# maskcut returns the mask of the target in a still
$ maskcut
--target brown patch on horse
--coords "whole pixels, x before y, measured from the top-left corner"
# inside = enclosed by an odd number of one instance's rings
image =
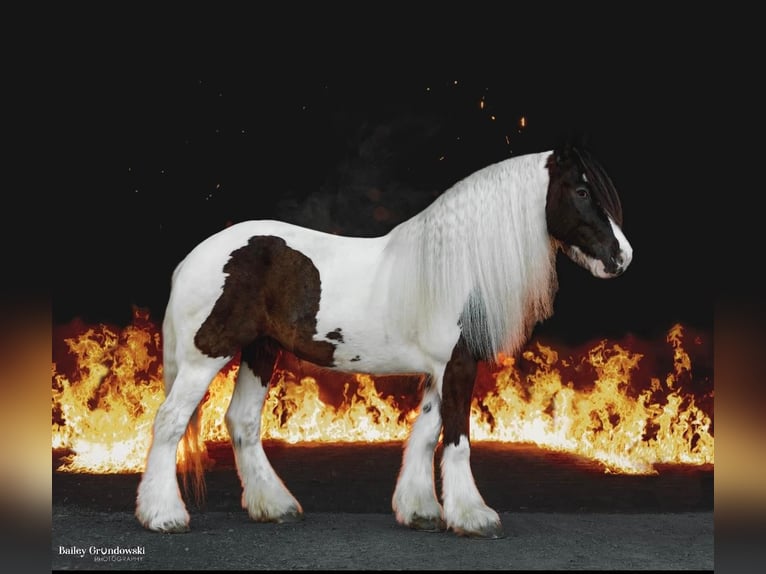
[[[462,434],[470,439],[470,409],[473,390],[477,372],[478,361],[469,350],[465,340],[462,335],[453,349],[451,357],[446,367],[443,380],[441,410],[443,425],[443,445],[458,444]]]
[[[302,359],[324,366],[332,366],[335,347],[331,342],[312,340],[316,332],[316,315],[319,309],[321,282],[319,272],[308,257],[286,245],[283,239],[273,236],[254,236],[244,246],[234,251],[222,270],[227,274],[222,291],[211,312],[195,335],[195,344],[200,351],[212,357],[233,356],[242,348],[262,337],[267,337]]]
[[[262,337],[242,348],[241,361],[249,366],[255,375],[260,378],[261,383],[264,387],[268,387],[280,353],[280,349],[277,343],[268,337]]]

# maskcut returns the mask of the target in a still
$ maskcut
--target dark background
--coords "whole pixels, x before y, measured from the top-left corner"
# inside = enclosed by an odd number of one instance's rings
[[[509,33],[506,44],[474,45],[452,63],[455,46],[444,37],[446,49],[427,41],[415,47],[386,47],[356,31],[346,44],[321,44],[324,29],[307,30],[292,50],[253,34],[228,50],[200,34],[151,35],[160,49],[133,48],[119,45],[110,52],[109,66],[83,66],[69,78],[78,139],[86,144],[74,163],[76,178],[59,191],[51,253],[54,276],[52,306],[54,323],[67,323],[77,316],[87,322],[129,323],[133,305],[149,308],[153,319],[162,319],[173,267],[198,242],[232,222],[272,217],[327,231],[362,236],[379,235],[418,212],[457,180],[488,164],[513,155],[548,150],[570,137],[583,137],[607,169],[620,192],[624,211],[624,230],[634,249],[634,261],[625,275],[612,281],[597,280],[564,258],[559,258],[560,288],[554,316],[539,330],[577,340],[633,333],[644,336],[663,334],[676,322],[703,329],[711,329],[721,261],[715,254],[719,238],[710,223],[721,191],[711,177],[721,125],[735,110],[707,99],[717,70],[706,57],[714,47],[702,37],[677,44],[672,14],[638,38],[617,23],[609,28],[592,27],[587,35],[558,24],[561,47],[551,51]]]

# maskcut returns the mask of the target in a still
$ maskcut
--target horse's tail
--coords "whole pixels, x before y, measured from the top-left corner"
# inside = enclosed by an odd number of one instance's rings
[[[183,436],[179,444],[181,457],[177,470],[181,475],[184,491],[187,499],[192,498],[199,508],[204,502],[206,494],[204,475],[205,469],[210,464],[205,443],[200,437],[200,405],[196,406],[190,418]],[[166,397],[170,393],[178,372],[178,365],[176,357],[176,336],[171,307],[168,304],[163,323],[163,352],[164,388]],[[180,263],[173,272],[173,284],[181,267]]]
[[[187,498],[192,498],[197,506],[201,507],[205,500],[206,494],[206,487],[204,474],[209,462],[205,442],[200,437],[200,407],[198,406],[193,412],[181,441],[181,459],[178,470],[181,475],[184,491]]]

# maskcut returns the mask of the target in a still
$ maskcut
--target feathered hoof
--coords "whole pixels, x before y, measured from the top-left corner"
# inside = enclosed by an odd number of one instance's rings
[[[157,521],[153,522],[142,522],[142,525],[147,529],[155,532],[171,534],[186,533],[191,530],[189,523],[186,521],[168,521],[162,522]]]
[[[501,523],[493,523],[483,528],[469,531],[458,527],[452,527],[452,530],[459,536],[477,539],[501,539],[506,537]]]
[[[161,514],[155,511],[149,512],[144,504],[139,504],[136,510],[135,515],[142,526],[148,530],[161,533],[185,533],[190,531],[190,519],[188,514],[183,506],[174,509],[174,512],[165,512]]]
[[[446,522],[440,517],[432,517],[414,516],[408,525],[412,529],[424,532],[443,532],[447,530]]]

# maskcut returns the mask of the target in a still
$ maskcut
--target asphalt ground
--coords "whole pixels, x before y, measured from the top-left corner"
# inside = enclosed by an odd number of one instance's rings
[[[466,539],[451,532],[425,534],[396,524],[390,503],[400,462],[401,444],[308,446],[275,444],[265,446],[274,467],[303,506],[304,520],[285,524],[254,524],[240,506],[240,485],[228,446],[210,448],[215,465],[206,475],[207,497],[204,507],[189,506],[192,531],[182,534],[161,534],[144,530],[133,515],[139,474],[102,475],[53,472],[51,570],[451,570],[714,570],[713,468],[664,464],[655,475],[606,474],[600,463],[527,445],[474,444],[471,460],[477,484],[487,503],[500,513],[506,537],[495,540]]]

